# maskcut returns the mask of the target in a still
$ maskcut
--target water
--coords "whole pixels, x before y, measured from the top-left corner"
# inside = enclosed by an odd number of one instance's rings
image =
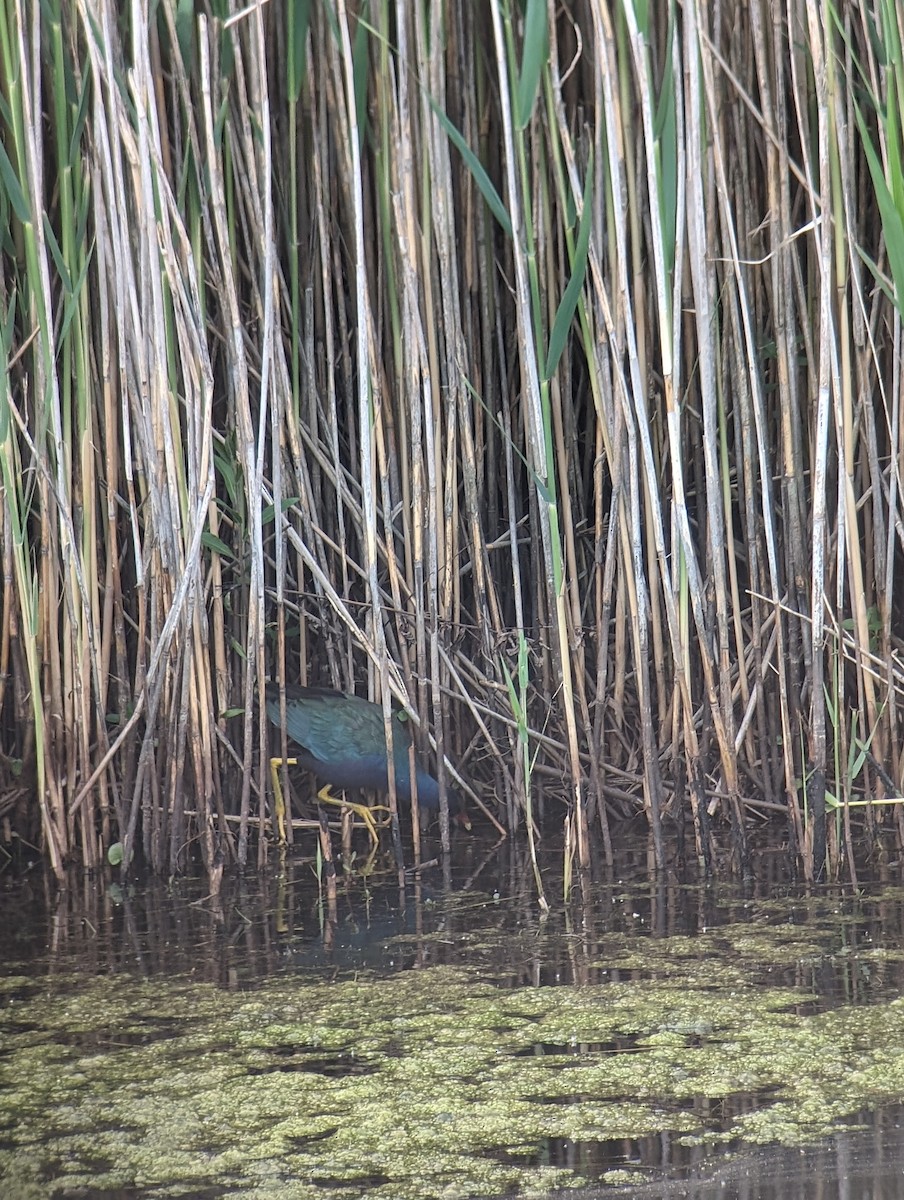
[[[904,890],[878,880],[856,896],[838,888],[802,892],[784,877],[781,854],[762,853],[752,887],[705,886],[670,876],[650,881],[642,848],[586,888],[584,897],[541,918],[521,846],[457,840],[453,890],[446,894],[439,870],[428,869],[401,892],[393,875],[345,880],[331,920],[309,861],[225,881],[219,898],[210,898],[201,880],[84,881],[60,894],[41,872],[0,881],[0,1196],[7,1197],[171,1196],[459,1198],[521,1194],[692,1196],[904,1196],[900,1116],[904,1087]],[[549,853],[546,886],[554,897],[559,858]]]

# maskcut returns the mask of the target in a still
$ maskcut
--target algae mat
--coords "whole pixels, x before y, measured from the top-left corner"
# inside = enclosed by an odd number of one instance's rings
[[[105,1191],[156,1196],[445,1198],[543,1192],[589,1182],[576,1170],[542,1165],[544,1143],[561,1137],[584,1143],[668,1132],[689,1141],[811,1141],[849,1113],[904,1097],[904,1001],[814,1014],[796,989],[755,987],[738,968],[690,954],[683,938],[656,943],[656,961],[671,958],[670,977],[576,987],[501,989],[472,971],[439,966],[382,979],[329,982],[281,979],[244,993],[160,978],[140,982],[126,976],[0,979],[0,1176],[4,1197],[71,1197]],[[725,1126],[707,1123],[708,1102],[740,1095],[750,1100]],[[624,1182],[624,1172],[603,1179]]]

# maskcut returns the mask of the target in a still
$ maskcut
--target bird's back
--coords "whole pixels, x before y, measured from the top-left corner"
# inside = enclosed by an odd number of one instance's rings
[[[305,753],[303,764],[334,786],[346,788],[372,788],[385,791],[388,787],[385,728],[382,707],[361,698],[329,689],[287,685],[285,691],[285,732]],[[400,795],[410,796],[410,772],[408,750],[411,739],[403,714],[396,713],[393,722],[393,754],[397,789]],[[269,718],[277,727],[281,727],[279,688],[273,684],[267,686],[266,705]]]

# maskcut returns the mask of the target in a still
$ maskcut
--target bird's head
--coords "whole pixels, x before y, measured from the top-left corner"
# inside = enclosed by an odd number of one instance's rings
[[[448,795],[450,818],[467,831],[471,831],[472,827],[471,821],[465,805],[464,801],[458,792],[453,789],[448,789]]]
[[[419,770],[417,776],[418,802],[420,807],[427,810],[431,814],[439,812],[439,784],[432,776]],[[450,786],[447,791],[450,818],[466,830],[471,830],[471,822],[464,803],[459,793]]]

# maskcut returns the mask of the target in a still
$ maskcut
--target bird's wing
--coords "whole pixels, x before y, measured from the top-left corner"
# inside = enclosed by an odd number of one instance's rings
[[[342,760],[371,758],[375,755],[385,755],[385,739],[382,708],[361,698],[337,693],[322,692],[315,696],[293,698],[286,706],[286,730],[289,737],[307,750],[312,757],[326,765]],[[394,725],[393,735],[407,748],[411,734],[402,721]],[[275,722],[279,723],[279,700],[272,707],[268,701],[268,711]]]

